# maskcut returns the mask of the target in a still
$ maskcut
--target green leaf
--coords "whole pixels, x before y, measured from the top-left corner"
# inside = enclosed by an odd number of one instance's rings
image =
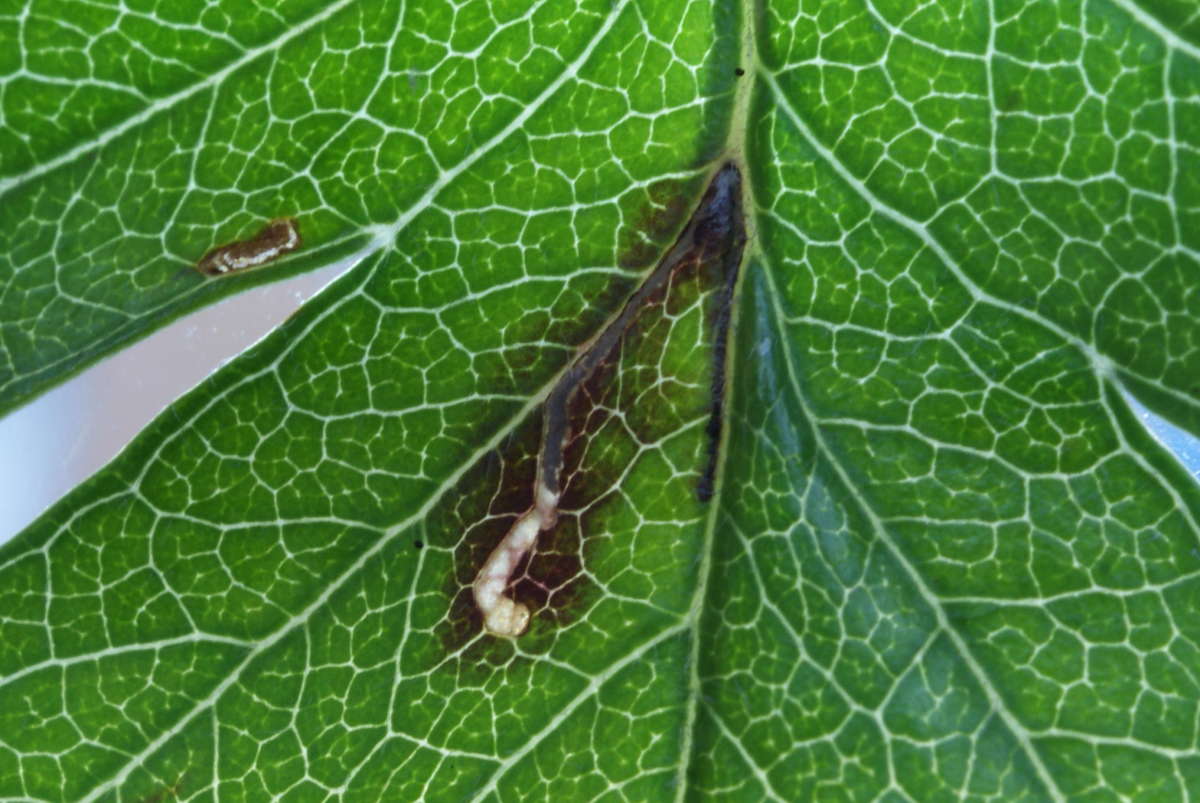
[[[0,551],[0,797],[44,799],[826,799],[1180,800],[1200,796],[1200,492],[1128,409],[1128,394],[1195,434],[1200,430],[1200,27],[1182,0],[960,3],[781,2],[735,9],[685,2],[443,6],[311,2],[260,15],[239,5],[172,4],[172,10],[47,4],[10,16],[0,156],[3,400],[10,406],[162,321],[232,290],[356,253],[365,259],[278,330],[171,407],[116,460]],[[632,297],[637,314],[572,398],[558,516],[509,590],[535,611],[527,633],[509,639],[486,633],[471,590],[481,565],[533,500],[553,387]],[[749,236],[734,304],[720,440],[710,437],[725,275],[708,258],[676,260],[711,177],[729,160],[742,169]],[[284,262],[209,281],[188,268],[213,246],[249,237],[281,215],[297,219],[305,246]],[[643,299],[634,292],[660,263],[673,268],[666,286]],[[716,492],[707,503],[695,491],[716,448]]]

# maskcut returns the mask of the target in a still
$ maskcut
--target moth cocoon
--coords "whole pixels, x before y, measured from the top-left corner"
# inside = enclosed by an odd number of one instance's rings
[[[210,276],[219,276],[263,265],[299,248],[302,242],[295,218],[285,217],[271,220],[252,238],[217,247],[209,251],[196,265],[197,271]]]

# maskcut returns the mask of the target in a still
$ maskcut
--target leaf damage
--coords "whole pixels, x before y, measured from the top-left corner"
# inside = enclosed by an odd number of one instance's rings
[[[541,534],[556,529],[565,485],[562,477],[567,449],[589,425],[587,420],[598,405],[591,402],[603,389],[592,389],[600,367],[613,364],[615,353],[648,306],[663,304],[674,277],[699,280],[703,286],[715,288],[715,300],[710,314],[712,343],[711,386],[706,434],[706,455],[695,493],[700,502],[712,497],[722,431],[727,345],[733,295],[745,240],[740,172],[731,162],[717,172],[690,221],[674,244],[617,315],[579,354],[552,389],[543,406],[541,442],[530,500],[482,564],[471,584],[472,597],[485,630],[495,636],[518,637],[528,629],[532,608],[508,593],[519,570],[527,562]]]

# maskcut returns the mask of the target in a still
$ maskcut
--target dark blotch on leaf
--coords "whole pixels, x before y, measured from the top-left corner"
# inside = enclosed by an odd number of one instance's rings
[[[512,640],[487,636],[471,587],[488,557],[522,515],[531,509],[541,462],[543,483],[560,494],[555,525],[540,532],[534,549],[522,559],[510,579],[508,593],[532,612],[530,628],[521,638],[521,651],[536,654],[550,649],[560,630],[584,615],[600,592],[584,570],[594,550],[607,539],[604,511],[621,500],[615,489],[629,465],[619,452],[608,453],[596,440],[614,410],[621,409],[626,385],[616,375],[624,353],[662,352],[670,329],[653,324],[672,307],[674,287],[690,287],[706,296],[704,317],[713,337],[712,382],[706,456],[696,493],[702,501],[711,496],[721,429],[726,351],[732,296],[745,239],[741,210],[741,177],[734,165],[726,165],[711,182],[699,206],[673,246],[658,254],[659,264],[627,301],[619,314],[579,353],[548,396],[546,404],[465,474],[451,497],[456,503],[432,514],[427,528],[431,544],[453,549],[455,565],[444,586],[450,613],[437,628],[446,653],[474,668],[502,667],[517,659]],[[645,415],[643,425],[652,430],[679,426],[674,418]],[[654,443],[670,432],[639,432],[636,439]]]
[[[462,653],[463,668],[484,669],[506,666],[515,656],[510,640],[487,635],[471,587],[480,568],[520,515],[531,507],[542,431],[542,417],[539,411],[520,425],[496,450],[490,452],[465,474],[457,487],[458,504],[429,523],[430,543],[454,549],[454,571],[445,584],[446,597],[451,600],[448,616],[436,628],[446,654]],[[520,638],[523,652],[541,652],[549,648],[555,631],[577,620],[597,594],[581,570],[590,546],[582,537],[578,517],[564,508],[555,527],[540,534],[536,548],[517,568],[510,590],[514,598],[534,611],[530,631]],[[579,459],[568,450],[568,466]],[[611,486],[617,479],[616,475],[604,478]],[[564,475],[570,493],[572,476]],[[546,628],[547,617],[553,621],[553,627]]]

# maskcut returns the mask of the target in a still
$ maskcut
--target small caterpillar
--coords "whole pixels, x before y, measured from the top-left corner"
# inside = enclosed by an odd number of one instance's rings
[[[299,248],[302,242],[295,218],[284,217],[269,221],[254,237],[214,248],[204,255],[195,266],[200,273],[211,276],[221,276],[234,272],[263,265]]]

